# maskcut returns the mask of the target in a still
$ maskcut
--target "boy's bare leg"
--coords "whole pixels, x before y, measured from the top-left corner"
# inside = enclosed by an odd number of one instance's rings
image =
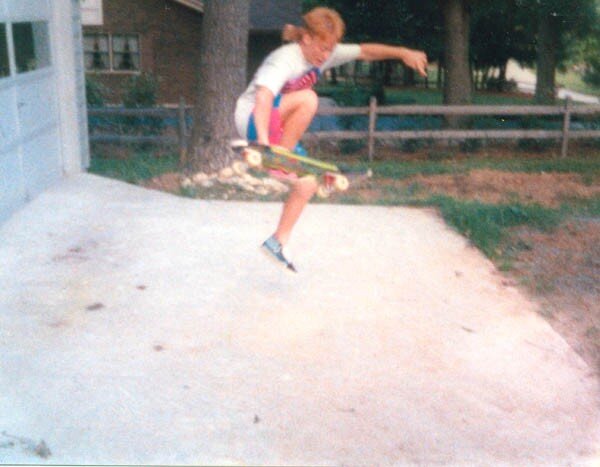
[[[300,216],[304,208],[316,191],[318,186],[314,177],[304,177],[295,183],[284,205],[278,226],[276,231],[275,236],[280,243],[284,246],[288,242],[293,228]]]
[[[280,112],[283,123],[283,133],[280,144],[284,147],[293,150],[313,119],[318,107],[318,98],[315,92],[311,90],[303,90],[284,95],[280,107]],[[319,185],[314,177],[305,177],[298,180],[293,186],[288,198],[284,204],[282,212],[275,236],[282,245],[287,244],[293,228],[306,205],[316,192]]]

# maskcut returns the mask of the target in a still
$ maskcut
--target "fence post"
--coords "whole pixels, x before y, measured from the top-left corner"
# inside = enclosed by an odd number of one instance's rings
[[[183,96],[181,96],[179,101],[178,112],[178,129],[179,149],[179,153],[180,165],[183,166],[185,165],[187,156],[187,137],[186,114],[186,105],[185,100]]]
[[[571,113],[572,102],[571,97],[567,97],[565,104],[564,113],[562,135],[562,140],[561,157],[563,158],[567,157],[570,125]]]
[[[375,96],[371,96],[369,106],[369,117],[368,140],[368,155],[369,163],[373,162],[374,151],[374,147],[375,139],[374,134],[376,126],[377,108],[377,99]]]

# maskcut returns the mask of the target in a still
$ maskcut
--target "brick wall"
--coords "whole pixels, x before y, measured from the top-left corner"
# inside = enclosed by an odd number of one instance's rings
[[[116,34],[138,34],[140,39],[140,63],[141,71],[153,74],[159,81],[158,103],[177,103],[182,95],[189,104],[194,101],[196,83],[195,78],[199,54],[200,35],[202,16],[199,12],[169,0],[104,0],[104,24],[100,26],[84,26],[84,33],[98,32]],[[88,73],[110,90],[109,103],[120,103],[123,85],[133,74],[124,72],[95,72]]]

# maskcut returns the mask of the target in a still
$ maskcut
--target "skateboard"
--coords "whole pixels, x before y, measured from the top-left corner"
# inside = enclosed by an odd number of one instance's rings
[[[232,142],[232,148],[242,156],[242,160],[234,162],[232,169],[238,174],[244,173],[248,167],[260,170],[282,172],[284,177],[289,175],[298,177],[311,176],[315,177],[318,183],[317,195],[322,198],[326,198],[333,192],[343,192],[349,189],[350,179],[357,180],[357,174],[344,173],[334,164],[317,159],[295,153],[279,146],[268,146],[249,143],[242,141]],[[365,173],[358,174],[360,179],[372,176],[370,170]]]

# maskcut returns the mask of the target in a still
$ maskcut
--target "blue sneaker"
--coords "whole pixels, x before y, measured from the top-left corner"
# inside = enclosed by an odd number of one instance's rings
[[[308,156],[308,151],[303,147],[301,143],[298,143],[295,147],[293,151],[295,153],[302,156]]]
[[[281,243],[273,236],[271,236],[263,243],[261,248],[264,253],[270,258],[274,260],[279,264],[283,266],[288,270],[294,272],[298,272],[290,260],[285,256]]]

